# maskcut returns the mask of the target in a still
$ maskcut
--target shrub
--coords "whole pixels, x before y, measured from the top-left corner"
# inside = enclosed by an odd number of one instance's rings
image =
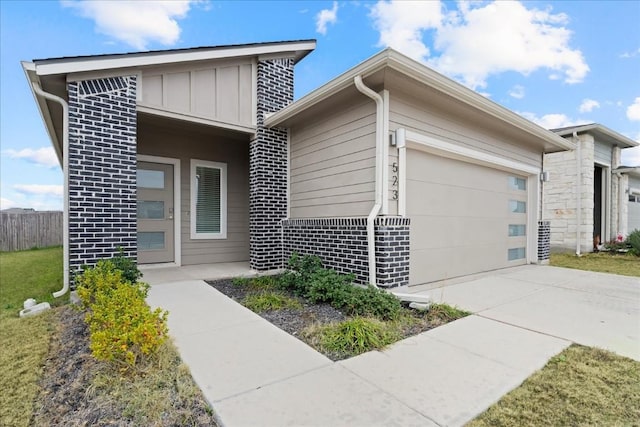
[[[321,259],[316,256],[305,255],[301,256],[294,252],[291,256],[288,262],[288,269],[280,278],[278,285],[284,289],[292,291],[295,294],[301,296],[305,294],[307,285],[315,273],[322,269]]]
[[[133,285],[122,281],[108,292],[99,292],[95,294],[95,298],[85,319],[89,326],[90,336],[90,348],[95,358],[109,362],[122,363],[131,367],[135,365],[141,356],[147,356],[155,352],[166,339],[167,333],[166,321],[167,313],[157,309],[152,312],[142,296],[146,291],[145,285],[141,284]]]
[[[351,286],[344,300],[339,302],[343,306],[335,308],[343,308],[349,316],[372,316],[384,320],[390,320],[397,319],[401,311],[401,302],[395,296],[380,289],[370,286],[364,288]]]
[[[130,283],[135,283],[141,279],[143,275],[137,267],[136,262],[132,259],[126,256],[122,247],[118,246],[117,249],[118,252],[117,255],[110,259],[116,269],[122,271],[122,276],[124,280]]]
[[[259,313],[267,311],[271,311],[287,309],[299,309],[303,306],[296,300],[285,295],[273,292],[263,292],[265,293],[260,293],[248,295],[243,301],[243,305],[253,311]]]
[[[142,356],[147,356],[155,352],[166,339],[167,333],[166,321],[167,313],[157,309],[152,311],[145,301],[149,285],[141,282],[130,282],[123,278],[123,274],[111,260],[101,260],[92,268],[87,268],[75,278],[83,309],[88,310],[85,320],[89,327],[90,335],[90,347],[95,358],[133,368]]]
[[[351,356],[357,355],[375,349],[381,349],[399,339],[399,334],[394,328],[376,319],[357,317],[345,321],[329,325],[308,329],[305,334],[311,337],[311,341],[315,343],[323,350],[328,352]]]
[[[627,238],[627,242],[631,247],[632,252],[637,256],[640,256],[640,229],[635,229],[637,230],[632,231]]]

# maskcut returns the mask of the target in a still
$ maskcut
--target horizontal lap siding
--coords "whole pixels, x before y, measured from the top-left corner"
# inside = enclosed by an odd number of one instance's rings
[[[367,215],[374,201],[375,157],[375,104],[368,99],[334,113],[317,119],[311,123],[305,123],[304,127],[293,127],[290,131],[290,162],[291,179],[290,184],[291,218],[341,217]]]
[[[437,110],[437,106],[435,106],[405,97],[394,97],[392,92],[390,108],[390,129],[394,130],[400,127],[413,131],[432,136],[448,142],[453,142],[461,146],[495,155],[536,167],[540,167],[541,161],[541,153],[537,149],[524,147],[516,141],[509,140],[497,133],[470,123],[463,117],[455,117]]]
[[[242,141],[181,131],[154,130],[144,127],[139,136],[139,154],[179,158],[181,170],[180,184],[181,190],[181,219],[182,265],[223,262],[247,261],[249,254],[249,186],[248,141]],[[192,240],[190,236],[190,162],[191,158],[227,163],[227,239],[202,239]]]

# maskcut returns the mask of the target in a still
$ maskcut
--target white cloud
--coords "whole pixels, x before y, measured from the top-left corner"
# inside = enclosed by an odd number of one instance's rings
[[[137,49],[142,50],[146,49],[149,43],[157,42],[163,45],[173,45],[178,41],[181,30],[178,24],[177,20],[185,17],[189,10],[193,0],[177,1],[158,1],[154,0],[138,1],[123,0],[119,1],[86,1],[68,0],[62,2],[63,6],[77,10],[81,15],[94,21],[96,26],[96,31],[123,42]]]
[[[511,97],[518,99],[520,99],[524,98],[525,94],[525,89],[523,86],[519,85],[515,85],[508,93]]]
[[[13,201],[3,197],[0,197],[0,209],[7,209],[11,208],[18,207],[18,204]]]
[[[9,149],[4,151],[10,158],[16,158],[25,159],[33,163],[49,168],[53,168],[59,166],[59,163],[55,151],[52,147],[45,147],[37,149],[27,148],[20,150]]]
[[[546,129],[555,129],[564,127],[573,126],[589,123],[590,122],[580,119],[575,120],[570,118],[564,114],[547,114],[540,117],[533,113],[527,112],[517,112],[522,116]]]
[[[422,40],[424,30],[433,29],[439,27],[443,18],[442,13],[442,7],[440,1],[389,1],[381,0],[372,7],[370,16],[373,18],[374,26],[380,34],[378,46],[393,48],[419,61],[426,61],[430,53],[428,48]]]
[[[62,197],[63,193],[63,185],[53,185],[31,184],[13,184],[13,189],[18,192],[27,195],[33,195],[37,196],[40,195],[47,196]]]
[[[548,69],[552,79],[564,78],[565,83],[576,83],[582,81],[589,70],[581,51],[569,47],[571,32],[565,27],[569,18],[563,14],[554,14],[549,10],[528,9],[520,2],[497,1],[488,3],[480,2],[460,2],[457,9],[446,14],[442,14],[442,7],[440,1],[418,2],[380,0],[372,9],[371,15],[375,27],[380,33],[379,45],[392,47],[415,59],[425,62],[447,75],[455,77],[473,89],[486,87],[486,81],[489,76],[508,71],[514,71],[526,75],[539,69]],[[434,29],[434,50],[440,53],[433,56],[423,40],[424,32],[429,29]]]
[[[637,50],[629,52],[625,52],[619,56],[622,58],[631,58],[636,56],[640,54],[640,48],[637,49]]]
[[[640,146],[637,147],[622,149],[621,154],[621,163],[626,166],[640,166]],[[640,131],[633,140],[640,142]]]
[[[636,97],[633,103],[627,107],[626,114],[628,119],[632,121],[640,121],[640,97]]]
[[[324,9],[319,12],[316,16],[316,31],[322,35],[326,35],[327,29],[327,24],[335,24],[337,20],[338,3],[334,0],[332,9]]]
[[[600,107],[600,103],[598,101],[590,99],[584,99],[579,107],[579,111],[580,113],[584,113],[591,112],[594,108],[598,108]]]

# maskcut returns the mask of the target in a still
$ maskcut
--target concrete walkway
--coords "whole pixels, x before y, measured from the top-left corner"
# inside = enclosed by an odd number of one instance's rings
[[[549,297],[553,299],[574,290],[563,269],[533,266],[516,269],[427,292],[479,313],[400,342],[381,352],[372,352],[344,361],[335,363],[220,293],[199,279],[162,283],[156,280],[149,293],[149,304],[169,309],[169,330],[183,358],[224,426],[410,426],[463,425],[518,385],[572,342],[561,333],[539,332],[520,322],[509,304],[528,306],[527,299],[541,311],[550,310],[551,320],[542,325],[554,324],[562,312],[540,299],[543,291],[550,286]],[[589,290],[580,290],[575,304],[568,297],[563,300],[575,308],[564,308],[565,318],[587,312],[598,301],[610,301],[602,310],[624,311],[626,318],[608,317],[603,328],[614,334],[622,324],[622,350],[633,353],[635,349],[624,340],[639,337],[638,279],[621,284],[619,275],[579,275]],[[568,331],[578,330],[583,319],[573,318]],[[534,321],[534,308],[523,311]],[[606,316],[597,314],[595,324]],[[518,288],[509,289],[509,282]],[[418,293],[426,290],[411,288]],[[502,296],[493,296],[501,290]]]

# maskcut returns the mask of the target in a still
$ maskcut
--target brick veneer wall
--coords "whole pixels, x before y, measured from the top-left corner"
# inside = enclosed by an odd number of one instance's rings
[[[69,156],[69,234],[70,268],[75,272],[84,264],[91,265],[101,258],[110,257],[116,253],[115,248],[120,245],[127,255],[136,258],[136,76],[125,76],[86,81],[70,82],[68,86],[69,100],[69,153],[63,153]]]
[[[282,221],[282,232],[283,250],[285,261],[293,252],[320,256],[325,266],[342,273],[353,273],[358,283],[365,284],[369,282],[367,231],[367,219],[363,217],[353,218],[290,219]],[[375,220],[376,258],[376,272],[379,286],[392,287],[407,285],[409,278],[409,219],[397,217],[380,217]]]
[[[550,256],[551,238],[551,225],[550,221],[538,221],[538,261],[543,262],[548,261]]]
[[[249,224],[250,234],[250,248],[249,255],[251,268],[258,270],[278,269],[282,267],[281,221],[287,216],[287,163],[288,159],[287,146],[287,130],[275,128],[269,129],[263,126],[265,114],[278,111],[293,102],[293,73],[294,61],[290,58],[259,61],[257,69],[257,127],[255,138],[251,141],[249,151],[250,173],[250,208]]]

